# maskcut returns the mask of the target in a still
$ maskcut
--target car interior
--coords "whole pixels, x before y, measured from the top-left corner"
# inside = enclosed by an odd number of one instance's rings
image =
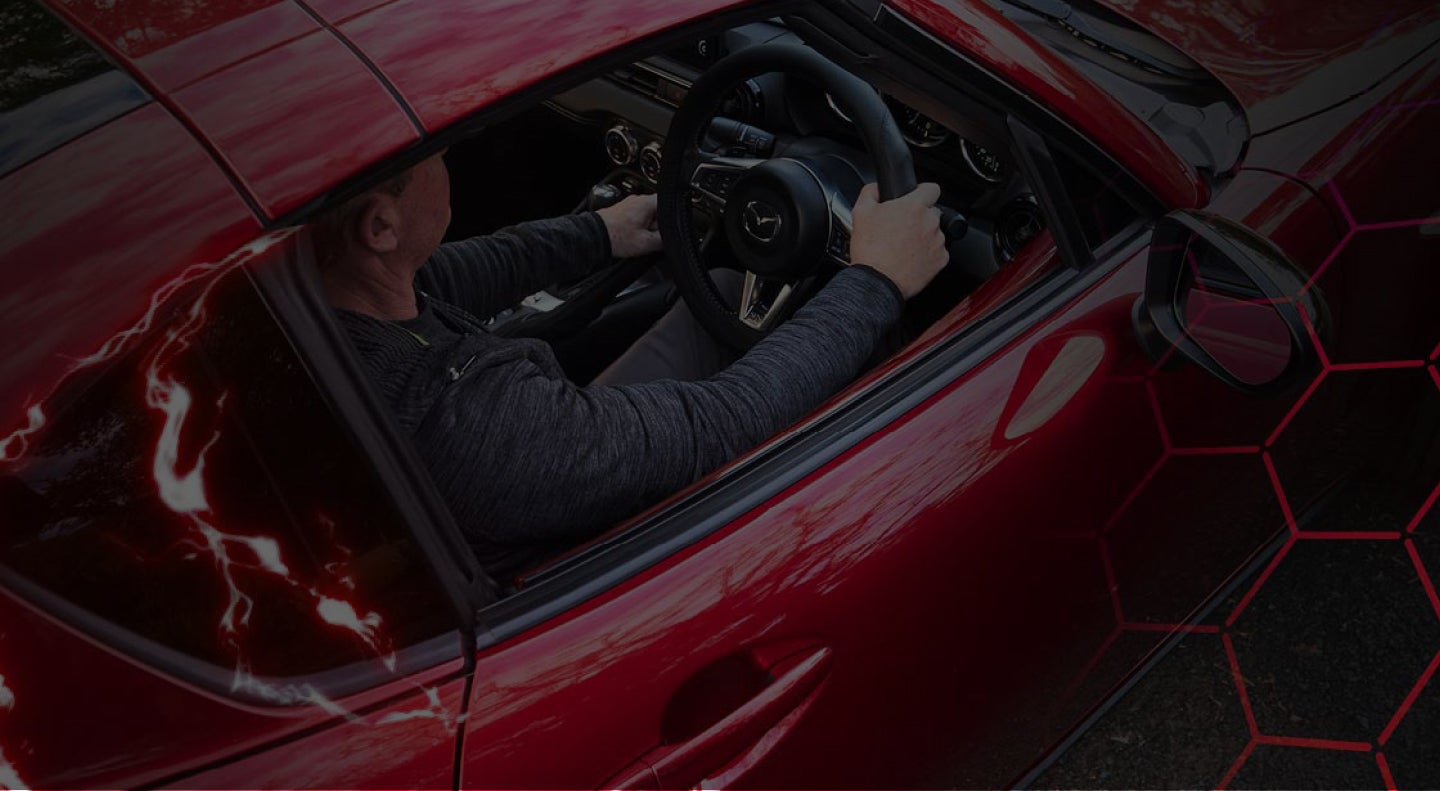
[[[700,75],[729,54],[764,45],[802,45],[801,36],[777,19],[744,24],[618,68],[543,101],[527,111],[452,145],[445,159],[451,172],[453,217],[447,239],[465,238],[529,219],[604,207],[632,194],[657,193],[668,176],[664,148],[677,112]],[[928,288],[907,305],[905,317],[881,353],[886,356],[905,345],[1001,269],[1045,229],[1044,217],[1010,150],[1002,121],[933,106],[925,97],[870,89],[893,117],[913,160],[916,180],[939,183],[950,263]],[[756,161],[790,158],[842,171],[833,181],[845,214],[862,182],[875,180],[875,159],[857,126],[833,93],[802,73],[771,71],[719,87],[724,97],[708,118],[699,147],[707,154]],[[548,339],[574,382],[587,383],[681,297],[673,274],[657,255],[656,260],[631,262],[577,283],[556,284],[492,320],[493,331],[506,335]],[[721,211],[701,187],[689,185],[689,219],[703,268],[739,268]],[[845,263],[832,256],[803,274],[811,290]]]
[[[876,349],[863,375],[832,403],[845,403],[857,394],[888,392],[933,353],[962,340],[987,317],[1061,270],[1076,273],[1093,261],[1092,250],[1135,237],[1146,221],[1137,186],[1121,173],[1104,176],[1103,155],[1072,150],[1056,136],[1040,140],[1028,119],[1017,124],[1009,88],[934,76],[964,65],[950,51],[886,53],[883,66],[868,62],[830,28],[805,15],[762,18],[721,15],[690,31],[661,35],[648,49],[615,58],[486,110],[440,135],[450,179],[452,217],[445,242],[486,234],[523,221],[603,208],[636,193],[658,195],[657,225],[666,246],[655,256],[623,261],[574,282],[554,283],[485,321],[492,333],[546,340],[572,382],[587,385],[682,299],[705,331],[738,355],[790,315],[849,262],[850,208],[865,183],[877,182],[881,201],[907,193],[919,182],[936,182],[949,262],[929,286],[906,302],[901,320]],[[751,497],[780,480],[762,470],[775,455],[803,452],[789,443],[767,443],[651,508],[525,570],[494,580],[507,607],[516,591],[540,587],[567,596],[582,595],[591,576],[639,563],[643,547],[692,540],[705,532],[694,513],[667,529],[654,528],[692,507],[709,508],[701,495],[722,479],[733,496]],[[776,204],[791,230],[782,245],[758,252],[751,210],[765,202]],[[733,270],[744,279],[739,294],[716,287],[720,270]]]
[[[744,244],[737,202],[720,195],[767,163],[798,161],[821,186],[818,202],[822,237],[792,256],[804,262],[754,277],[741,294],[719,293],[725,315],[696,316],[719,342],[741,353],[847,264],[849,207],[865,182],[880,182],[881,200],[908,192],[915,182],[936,182],[950,262],[923,292],[908,301],[901,321],[872,357],[870,367],[967,324],[1058,265],[1041,203],[1022,167],[1004,113],[978,98],[947,94],[943,103],[923,88],[892,79],[877,87],[825,60],[805,41],[807,22],[788,17],[746,22],[681,43],[601,72],[451,141],[444,159],[450,173],[452,218],[445,241],[485,234],[519,222],[602,208],[633,194],[659,193],[664,253],[619,263],[575,282],[552,284],[495,317],[484,317],[495,334],[547,340],[573,383],[588,384],[677,302],[711,286],[716,270],[757,271],[756,257],[735,250]],[[510,579],[498,580],[502,595],[576,568],[619,536],[632,535],[632,520]],[[716,65],[741,52],[754,56],[750,67],[717,75]],[[692,267],[675,266],[676,236],[684,237]],[[885,114],[894,120],[888,142],[871,121]],[[913,181],[895,187],[896,172],[909,170],[913,161]],[[983,288],[984,299],[966,300]]]

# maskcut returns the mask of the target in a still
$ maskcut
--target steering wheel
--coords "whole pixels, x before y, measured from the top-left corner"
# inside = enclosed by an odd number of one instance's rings
[[[765,44],[745,48],[719,61],[697,79],[674,114],[664,147],[658,189],[658,222],[667,264],[682,296],[702,326],[719,341],[742,352],[776,326],[797,305],[822,262],[848,266],[852,206],[869,173],[869,167],[832,151],[791,144],[783,155],[768,157],[751,145],[765,133],[732,122],[728,129],[739,129],[738,149],[751,149],[741,156],[705,150],[717,109],[737,84],[762,74],[780,72],[803,76],[825,91],[856,126],[872,160],[882,202],[911,192],[917,184],[910,150],[886,103],[872,87],[806,46],[791,44]],[[738,310],[729,306],[709,276],[691,206],[708,215],[716,233],[722,233],[745,276]]]

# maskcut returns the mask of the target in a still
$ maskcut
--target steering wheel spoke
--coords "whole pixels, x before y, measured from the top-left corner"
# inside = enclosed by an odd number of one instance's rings
[[[699,152],[699,163],[692,173],[690,181],[692,201],[698,204],[707,204],[718,213],[723,212],[731,190],[742,175],[751,169],[767,161],[766,159],[724,156],[705,152]]]
[[[742,288],[738,316],[741,323],[755,330],[768,330],[782,313],[795,291],[795,284],[758,275],[746,270]]]

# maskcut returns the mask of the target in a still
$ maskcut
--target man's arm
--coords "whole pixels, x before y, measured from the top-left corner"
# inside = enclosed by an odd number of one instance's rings
[[[804,416],[856,376],[882,334],[900,315],[904,299],[893,283],[871,269],[860,266],[841,273],[792,318],[721,374],[702,382],[663,381],[629,386],[580,388],[531,360],[514,360],[472,373],[451,389],[421,425],[415,437],[436,482],[467,534],[501,546],[579,540],[631,515],[696,480]]]
[[[632,196],[598,211],[520,224],[491,234],[441,246],[416,276],[416,284],[421,290],[459,306],[481,319],[488,318],[550,284],[573,280],[597,270],[615,258],[626,258],[659,251],[661,243],[658,232],[653,229],[656,210],[656,196]]]
[[[434,478],[469,536],[507,546],[580,539],[649,505],[716,468],[808,413],[854,378],[884,332],[899,318],[905,300],[925,286],[948,260],[935,203],[941,190],[928,182],[906,195],[880,204],[874,184],[865,186],[856,202],[850,256],[860,264],[840,273],[792,318],[721,374],[702,382],[661,381],[637,385],[581,389],[568,381],[545,344],[511,340],[490,362],[449,388],[418,428],[416,437]]]
[[[596,213],[588,212],[512,226],[488,235],[445,244],[439,247],[416,276],[416,286],[422,291],[462,308],[479,318],[489,318],[549,284],[576,279],[596,270],[611,260],[610,238],[604,220]]]

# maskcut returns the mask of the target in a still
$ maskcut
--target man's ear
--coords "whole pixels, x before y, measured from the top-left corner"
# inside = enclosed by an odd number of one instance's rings
[[[387,194],[373,194],[365,197],[356,218],[354,230],[358,242],[362,247],[375,253],[388,253],[398,249],[400,232],[399,226],[400,216],[395,200]]]

